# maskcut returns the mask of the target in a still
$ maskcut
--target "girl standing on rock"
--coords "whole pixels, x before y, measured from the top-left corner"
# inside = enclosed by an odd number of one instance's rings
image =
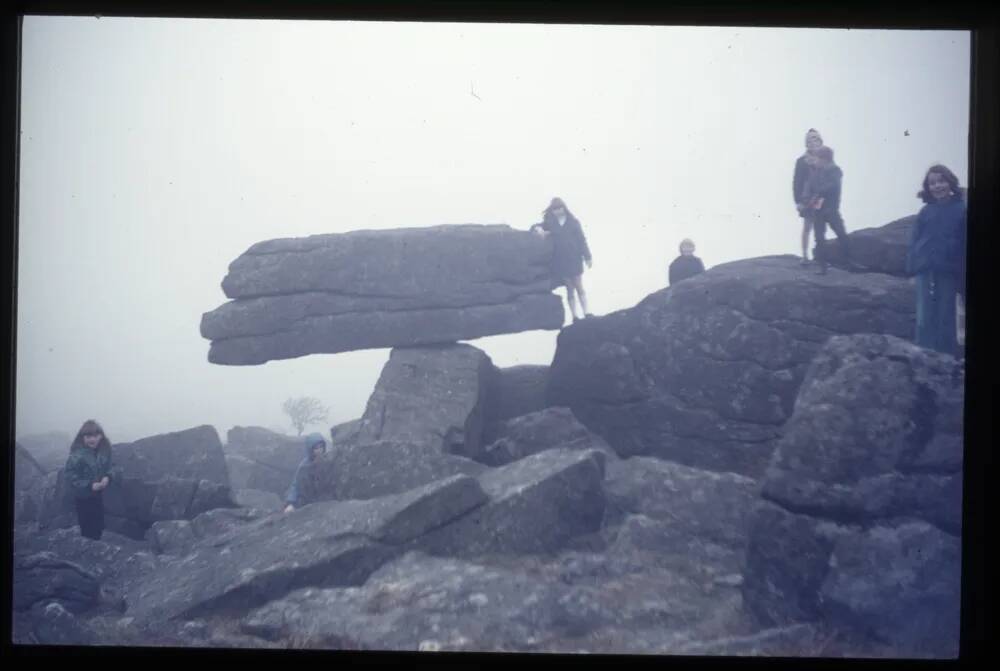
[[[592,317],[587,305],[587,297],[582,283],[583,263],[585,262],[588,268],[592,268],[592,257],[579,221],[568,209],[562,199],[557,197],[552,199],[549,205],[543,212],[543,222],[533,225],[531,230],[553,238],[554,248],[551,267],[553,279],[566,288],[569,307],[574,323],[577,319],[576,298],[578,296],[583,317]]]
[[[926,174],[918,196],[926,203],[919,213],[913,229],[907,257],[907,270],[916,276],[916,345],[955,355],[957,350],[956,294],[965,295],[965,260],[966,208],[957,178],[949,168],[939,164],[931,167]]]
[[[104,528],[103,491],[110,485],[111,475],[111,444],[100,425],[94,420],[87,420],[81,427],[71,445],[68,459],[64,469],[64,475],[74,498],[78,522],[82,536],[96,540],[101,538]]]
[[[805,195],[804,191],[806,184],[816,165],[816,151],[823,146],[822,138],[816,129],[809,129],[805,138],[806,152],[796,160],[793,177],[793,199],[796,205],[799,215],[803,220],[803,228],[801,236],[802,254],[801,265],[808,265],[808,244],[810,232],[813,228],[812,215],[806,208]]]

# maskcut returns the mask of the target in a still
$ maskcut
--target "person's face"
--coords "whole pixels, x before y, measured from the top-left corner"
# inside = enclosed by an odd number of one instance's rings
[[[102,433],[98,432],[92,432],[83,434],[83,441],[85,446],[91,449],[95,449],[98,445],[102,437]]]
[[[556,217],[565,215],[565,207],[560,205],[559,205],[552,208],[552,212]]]
[[[683,245],[680,250],[682,254],[687,256],[692,255],[695,249],[694,246],[688,245]]]
[[[312,447],[312,459],[317,459],[325,453],[325,443],[320,443]]]
[[[823,143],[821,138],[818,134],[814,133],[808,133],[806,137],[806,146],[808,150],[812,152],[821,147]]]
[[[932,197],[937,200],[942,200],[952,195],[951,186],[945,178],[943,174],[936,172],[931,172],[928,176],[928,188]]]

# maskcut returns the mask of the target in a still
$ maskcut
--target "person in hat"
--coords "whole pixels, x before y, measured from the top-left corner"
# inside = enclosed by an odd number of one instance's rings
[[[306,487],[305,479],[310,470],[309,466],[326,452],[326,442],[320,433],[311,433],[305,437],[303,446],[304,452],[304,457],[297,468],[290,486],[285,498],[286,504],[284,512],[289,513],[302,506],[311,502],[312,488]]]
[[[683,280],[694,276],[705,271],[703,263],[698,257],[694,256],[695,246],[692,240],[686,238],[682,240],[679,246],[680,255],[669,265],[669,279],[668,286],[672,286]]]
[[[579,220],[570,212],[562,199],[555,197],[543,212],[543,222],[532,226],[532,230],[553,240],[553,254],[551,262],[551,272],[554,282],[566,288],[568,302],[573,321],[578,320],[576,303],[578,298],[580,306],[581,318],[592,316],[588,308],[587,297],[582,281],[583,265],[592,268],[592,256]]]
[[[100,540],[105,526],[104,514],[103,492],[109,486],[112,476],[111,444],[100,425],[93,419],[84,422],[70,446],[70,453],[63,472],[65,478],[73,497],[81,535],[94,540]]]

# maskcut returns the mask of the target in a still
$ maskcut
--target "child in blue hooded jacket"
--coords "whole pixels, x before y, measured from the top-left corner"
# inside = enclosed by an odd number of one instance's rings
[[[310,503],[307,493],[304,489],[302,480],[310,464],[326,452],[326,442],[320,433],[311,433],[306,436],[304,442],[304,457],[297,468],[291,484],[285,498],[287,504],[283,512],[288,513],[293,511],[298,507]]]

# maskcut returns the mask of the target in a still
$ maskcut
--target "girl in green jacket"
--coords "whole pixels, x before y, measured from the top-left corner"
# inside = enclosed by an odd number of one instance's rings
[[[108,487],[111,479],[111,445],[98,422],[88,419],[81,427],[70,448],[70,454],[64,469],[64,476],[73,496],[81,535],[96,540],[100,539],[104,529],[103,491]]]

